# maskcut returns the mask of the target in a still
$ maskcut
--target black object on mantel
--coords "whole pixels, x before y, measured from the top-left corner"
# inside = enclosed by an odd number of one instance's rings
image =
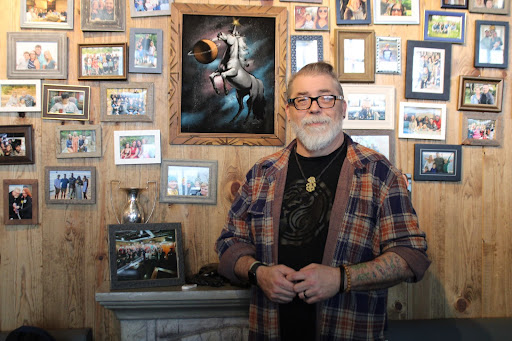
[[[186,279],[186,282],[189,283],[196,284],[200,286],[221,287],[227,285],[231,285],[228,279],[219,274],[218,273],[218,267],[219,263],[210,263],[200,268],[199,272]]]

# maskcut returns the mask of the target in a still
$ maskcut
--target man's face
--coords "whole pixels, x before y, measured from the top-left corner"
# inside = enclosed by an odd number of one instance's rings
[[[489,91],[489,86],[488,85],[484,85],[483,87],[483,91],[484,93],[488,93]]]
[[[112,12],[114,7],[113,0],[106,0],[105,5],[105,7],[108,12]]]
[[[41,53],[41,46],[40,48],[39,46],[35,48],[35,51],[37,55],[40,55]]]
[[[20,194],[20,190],[17,188],[13,190],[12,194],[14,198],[18,198]]]

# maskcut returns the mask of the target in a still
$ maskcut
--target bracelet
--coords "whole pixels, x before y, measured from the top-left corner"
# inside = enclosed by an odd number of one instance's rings
[[[342,266],[344,269],[345,274],[347,278],[347,286],[345,292],[349,292],[351,289],[351,279],[350,275],[349,268],[347,265],[343,264]]]
[[[340,293],[344,292],[345,273],[345,270],[342,264],[340,267],[339,265],[340,273],[340,284],[339,291]]]

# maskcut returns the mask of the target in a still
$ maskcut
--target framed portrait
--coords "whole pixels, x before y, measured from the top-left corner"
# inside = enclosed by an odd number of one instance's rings
[[[96,203],[96,168],[88,166],[61,166],[55,167],[45,166],[45,200],[46,204],[66,204],[83,205]]]
[[[387,74],[401,74],[401,37],[376,37],[376,73]]]
[[[9,165],[32,164],[34,163],[34,138],[32,125],[4,125],[0,127],[0,165]]]
[[[68,58],[67,39],[66,33],[44,32],[46,33],[34,32],[7,32],[7,77],[19,79],[67,79],[67,62]]]
[[[75,86],[59,84],[43,84],[43,104],[42,119],[48,119],[67,120],[88,121],[90,112],[90,86]]]
[[[190,204],[217,204],[217,161],[191,160],[163,160],[161,169],[160,194],[160,202]]]
[[[341,0],[336,2],[336,25],[367,24],[371,24],[371,5],[372,1],[364,0],[366,1],[358,0]]]
[[[461,134],[461,144],[464,145],[489,146],[498,146],[502,145],[503,139],[503,120],[501,115],[497,113],[464,112],[463,116]]]
[[[81,31],[125,31],[125,0],[105,0],[102,8],[98,0],[80,0],[81,8]]]
[[[377,130],[355,129],[351,130],[344,130],[352,139],[353,141],[358,143],[366,147],[374,150],[385,156],[393,165],[395,162],[395,130]]]
[[[38,181],[34,179],[3,179],[4,201],[4,216],[3,223],[6,225],[31,225],[38,224]]]
[[[0,80],[0,112],[41,112],[41,80]]]
[[[463,9],[467,9],[468,7],[468,1],[470,0],[441,0],[441,8]]]
[[[129,66],[129,72],[134,73],[162,73],[162,66],[163,60],[162,56],[163,40],[163,31],[159,29],[130,28],[130,43]],[[156,0],[148,0],[152,2]]]
[[[323,37],[319,35],[293,35],[290,37],[291,43],[291,69],[292,75],[298,71],[304,66],[310,63],[314,63],[323,60]]]
[[[508,68],[509,32],[509,23],[504,21],[486,21],[476,20],[475,25],[476,38],[475,39],[475,67]]]
[[[510,1],[506,0],[468,0],[468,6],[469,12],[480,13],[492,14],[507,15],[510,10]]]
[[[425,10],[424,25],[424,40],[447,42],[464,44],[465,36],[466,16],[464,12],[433,11]]]
[[[430,103],[404,102],[400,102],[399,123],[399,138],[423,139],[440,140],[445,140],[446,130],[446,104]]]
[[[396,25],[401,24],[419,24],[420,20],[420,0],[387,1],[374,0],[374,24],[392,24]]]
[[[57,0],[40,2],[21,0],[20,19],[20,27],[23,28],[58,29],[73,29],[74,0]]]
[[[441,100],[445,101],[449,100],[450,94],[451,56],[451,44],[447,43],[423,41],[414,41],[408,40],[407,45],[406,76],[405,98],[418,99]]]
[[[122,224],[108,225],[110,267],[111,289],[122,289],[181,285],[185,283],[184,259],[181,223],[162,223],[132,224]]]
[[[131,130],[129,131],[114,131],[114,143],[115,163],[116,165],[127,164],[160,164],[161,162],[160,130]]]
[[[444,145],[422,144],[415,144],[414,180],[419,181],[461,181],[462,157],[462,145]]]
[[[128,0],[130,5],[130,17],[141,17],[158,16],[171,15],[170,3],[174,0]]]
[[[127,43],[106,43],[104,44],[78,44],[78,80],[123,80],[127,78]]]
[[[322,0],[279,0],[279,2],[289,2],[306,3],[315,3],[322,4]]]
[[[102,157],[101,136],[101,125],[65,125],[56,127],[56,158],[74,158],[97,157]]]
[[[154,115],[154,83],[138,83],[134,82],[126,83],[113,83],[100,83],[100,90],[101,112],[101,121],[120,122],[152,122]]]
[[[302,30],[313,31],[329,31],[329,8],[326,6],[295,6],[294,15],[295,30],[298,31]]]
[[[343,123],[344,129],[362,129],[366,130],[371,129],[394,129],[395,125],[395,88],[391,86],[349,85],[343,85],[344,98],[347,103],[347,113]]]
[[[375,82],[375,34],[373,30],[361,30],[359,31],[338,29],[340,30],[335,30],[335,68],[340,82]]]
[[[502,112],[503,90],[504,80],[500,78],[480,77],[464,76],[460,76],[458,110],[478,111],[497,112]]]
[[[282,94],[286,91],[287,14],[285,7],[254,6],[239,6],[172,3],[171,31],[178,33],[170,35],[170,81],[172,90],[170,94],[170,119],[169,140],[171,144],[246,145],[283,145],[285,140],[285,100]],[[236,59],[237,52],[241,52],[245,61],[241,63]],[[239,81],[226,76],[238,72]]]

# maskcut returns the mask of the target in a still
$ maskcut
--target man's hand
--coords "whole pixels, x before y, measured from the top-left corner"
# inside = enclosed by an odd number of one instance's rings
[[[296,271],[284,265],[278,265],[274,266],[261,266],[256,270],[258,285],[270,300],[277,303],[290,303],[296,295],[294,288],[294,283],[290,280],[286,278],[297,272]]]
[[[340,291],[341,275],[340,269],[336,267],[332,267],[318,264],[310,264],[299,271],[288,275],[287,279],[292,282],[297,282],[294,286],[294,290],[299,296],[299,298],[303,299],[306,303],[310,304],[325,300],[335,295]]]

